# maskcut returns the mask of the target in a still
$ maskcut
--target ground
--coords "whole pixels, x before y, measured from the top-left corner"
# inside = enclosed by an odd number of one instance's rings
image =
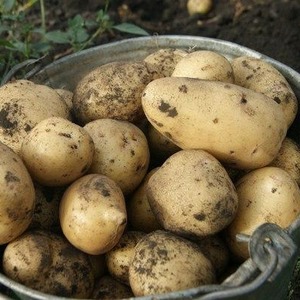
[[[186,0],[154,0],[150,1],[136,0],[116,0],[110,2],[109,14],[114,23],[128,22],[133,23],[148,31],[150,35],[177,34],[211,37],[234,42],[253,49],[271,57],[287,65],[300,72],[300,0],[213,0],[213,7],[209,14],[189,16],[186,7]],[[66,0],[51,0],[46,2],[48,17],[53,27],[62,27],[68,18],[78,13],[89,17],[96,11],[104,7],[104,1],[88,0],[84,1]],[[102,35],[96,40],[96,44],[101,44],[133,36],[113,31]]]

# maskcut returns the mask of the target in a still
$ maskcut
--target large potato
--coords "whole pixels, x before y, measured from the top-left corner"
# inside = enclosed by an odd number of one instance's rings
[[[244,169],[252,169],[264,166],[270,163],[276,156],[286,135],[287,129],[284,113],[278,104],[265,95],[232,84],[220,82],[188,78],[171,77],[157,79],[148,84],[143,94],[142,103],[147,118],[155,128],[183,149],[202,149],[208,151],[221,161],[232,167]]]
[[[19,153],[23,139],[35,125],[44,119],[55,116],[61,117],[66,119],[70,118],[69,111],[67,105],[56,91],[48,86],[36,84],[27,80],[18,80],[6,84],[0,87],[0,141],[12,148],[15,152]]]
[[[89,170],[90,173],[98,173],[107,176],[115,181],[126,195],[135,190],[144,177],[147,171],[150,159],[150,155],[147,140],[143,132],[136,126],[130,122],[110,119],[100,119],[88,123],[83,127],[89,134],[92,138],[95,146],[95,152],[91,166]]]
[[[92,139],[88,133],[80,126],[65,119],[57,117],[52,117],[44,120],[37,124],[28,134],[23,141],[20,154],[26,165],[32,177],[41,184],[47,186],[61,186],[69,184],[86,173],[93,161],[94,149],[94,144]]]
[[[5,249],[3,256],[3,271],[6,276],[30,288],[46,293],[62,297],[79,298],[87,298],[92,294],[94,283],[94,279],[91,265],[90,264],[87,255],[76,249],[61,236],[50,232],[39,230],[33,230],[25,233],[9,243]]]
[[[172,74],[173,77],[183,77],[196,78],[208,80],[221,81],[230,83],[234,83],[234,79],[232,67],[230,63],[224,56],[213,51],[205,50],[199,50],[190,53],[182,58],[177,64]]]
[[[294,120],[298,110],[298,102],[296,96],[285,77],[274,67],[269,63],[261,59],[246,56],[242,56],[231,61],[235,78],[235,83],[239,85],[264,94],[274,100],[283,110],[288,128]]]
[[[70,185],[64,194],[60,203],[60,207],[59,214],[61,227],[64,234],[71,243],[79,249],[89,254],[96,255],[102,254],[112,249],[117,244],[123,233],[127,222],[127,216],[124,196],[119,186],[112,180],[104,175],[96,174],[89,174],[78,179]]]
[[[228,241],[231,250],[238,260],[244,260],[249,257],[248,244],[236,241],[236,234],[242,234],[251,235],[258,226],[264,223],[274,223],[284,228],[288,227],[299,215],[300,211],[300,190],[295,180],[284,170],[276,167],[265,167],[260,169],[254,170],[244,176],[237,182],[236,187],[239,200],[239,205],[237,213],[233,221],[226,230]]]
[[[237,211],[238,201],[237,195],[234,186],[222,165],[211,155],[205,151],[201,150],[182,150],[169,157],[165,162],[150,178],[148,182],[147,197],[154,214],[164,228],[178,234],[178,235],[203,237],[217,233],[226,227],[233,219]]]
[[[134,256],[131,264],[129,268],[129,273],[130,285],[135,296],[151,295],[177,291],[196,287],[202,285],[215,283],[215,274],[214,269],[211,263],[203,254],[198,246],[194,243],[188,240],[166,231],[155,231],[148,234],[139,241],[135,248]]]
[[[91,121],[102,118],[110,118],[134,122],[139,120],[143,117],[143,113],[141,105],[141,94],[146,84],[152,80],[152,76],[148,70],[145,62],[112,62],[96,68],[89,73],[78,83],[73,95],[73,107],[75,115],[83,125]]]
[[[27,229],[31,222],[35,207],[35,189],[31,178],[25,166],[20,157],[7,146],[0,142],[0,187],[1,185],[0,194],[0,244],[6,244],[20,235]]]

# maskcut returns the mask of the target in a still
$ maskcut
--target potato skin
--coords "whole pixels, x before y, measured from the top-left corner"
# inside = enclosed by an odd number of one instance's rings
[[[87,298],[91,295],[94,284],[94,279],[91,265],[90,264],[87,255],[76,249],[61,236],[47,231],[39,230],[28,231],[7,245],[3,255],[3,272],[10,278],[30,288],[46,293],[62,297],[79,298]]]
[[[16,81],[8,83],[0,87],[0,141],[7,145],[17,153],[19,153],[23,139],[35,125],[44,119],[51,117],[56,116],[68,119],[70,118],[69,110],[66,104],[57,92],[48,86],[36,84],[27,80],[16,80]]]
[[[243,169],[254,169],[269,164],[276,156],[286,135],[287,129],[285,118],[282,110],[275,102],[268,97],[250,90],[232,84],[206,80],[187,78],[171,77],[157,79],[148,84],[142,96],[142,104],[148,120],[155,128],[183,149],[202,149],[208,151],[225,164],[232,167]]]
[[[149,149],[147,140],[143,132],[136,126],[130,122],[110,119],[100,119],[88,123],[83,127],[89,134],[92,138],[95,146],[95,152],[89,173],[98,173],[107,176],[115,181],[120,187],[125,195],[129,194],[136,189],[143,179],[147,171],[149,165],[150,157]]]
[[[239,207],[236,215],[233,221],[226,230],[226,234],[229,247],[231,251],[238,260],[242,261],[247,259],[249,255],[247,243],[241,243],[236,241],[236,234],[240,233],[242,234],[251,235],[258,226],[264,223],[274,223],[284,228],[288,227],[299,215],[300,211],[300,190],[295,180],[284,170],[276,167],[264,167],[250,172],[242,177],[236,184],[237,193],[239,198]]]
[[[213,267],[211,263],[203,254],[198,246],[194,243],[170,232],[159,230],[148,234],[139,241],[135,248],[135,253],[131,264],[129,268],[129,273],[130,285],[135,296],[151,295],[177,291],[195,287],[206,284],[212,284],[215,280],[215,275]]]
[[[134,122],[139,121],[143,116],[140,96],[145,86],[152,80],[152,76],[148,70],[145,62],[112,62],[96,68],[89,73],[78,83],[74,92],[73,101],[73,107],[75,116],[82,125],[94,120],[104,118],[109,118]]]
[[[35,207],[35,189],[31,178],[21,158],[7,146],[0,142],[0,184],[1,188],[0,193],[0,245],[8,243],[23,233],[29,226],[32,220]]]
[[[65,119],[57,117],[52,117],[44,120],[37,124],[24,139],[22,145],[20,154],[24,161],[32,177],[41,184],[47,186],[63,186],[72,182],[86,173],[93,161],[94,149],[94,144],[92,139],[88,133],[80,126]]]
[[[283,110],[288,127],[290,127],[296,116],[298,109],[298,102],[295,94],[284,76],[274,67],[269,63],[261,59],[246,56],[242,56],[232,60],[231,64],[234,72],[235,80],[236,84],[264,94],[274,100]]]
[[[181,150],[173,155],[150,177],[147,187],[147,198],[154,214],[159,222],[165,229],[186,237],[204,237],[219,232],[227,226],[233,219],[236,213],[238,204],[238,200],[235,188],[223,166],[211,155],[207,152],[202,150]]]
[[[203,50],[199,50],[190,53],[182,58],[177,64],[172,74],[172,77],[184,77],[195,78],[233,83],[234,79],[232,67],[230,63],[224,56],[213,51]]]
[[[127,222],[127,215],[124,196],[119,186],[112,180],[106,176],[98,174],[89,174],[78,179],[69,186],[64,194],[60,203],[59,216],[62,230],[67,239],[77,248],[89,254],[94,255],[102,254],[110,250],[117,244],[125,229]]]

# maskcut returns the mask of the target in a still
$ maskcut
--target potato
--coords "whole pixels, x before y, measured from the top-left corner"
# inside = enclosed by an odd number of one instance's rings
[[[161,167],[150,177],[147,187],[147,197],[151,208],[155,216],[165,229],[173,232],[179,235],[190,237],[204,237],[219,232],[227,226],[233,219],[237,211],[238,201],[237,195],[233,184],[223,166],[211,155],[207,152],[202,150],[182,150],[169,157]]]
[[[300,150],[299,146],[293,139],[286,137],[283,142],[278,154],[276,157],[269,165],[270,166],[278,167],[283,169],[288,172],[297,183],[300,187]]]
[[[122,299],[134,297],[134,296],[130,288],[126,285],[120,282],[108,275],[106,275],[102,277],[97,281],[96,282],[95,287],[91,298],[94,299],[108,300],[117,299]]]
[[[94,255],[102,254],[110,250],[117,244],[123,233],[127,223],[127,216],[124,196],[119,186],[112,180],[104,175],[96,174],[89,174],[78,179],[69,186],[64,194],[60,203],[59,217],[62,230],[67,239],[77,248],[89,254]]]
[[[149,55],[143,60],[147,64],[148,68],[153,75],[153,79],[164,77],[170,77],[173,72],[176,65],[184,56],[188,54],[186,51],[180,49],[164,48],[165,49],[160,49]]]
[[[8,243],[23,233],[29,226],[31,222],[35,206],[35,189],[31,178],[25,166],[20,157],[7,146],[0,142],[0,184],[1,188],[0,193],[0,245]]]
[[[111,276],[123,283],[129,285],[129,267],[131,263],[134,254],[134,250],[136,245],[141,238],[146,235],[146,233],[137,231],[126,231],[122,236],[116,246],[105,254],[106,262],[108,270]]]
[[[44,119],[54,116],[65,118],[70,118],[69,111],[66,104],[55,90],[47,86],[39,85],[27,80],[19,80],[5,84],[0,87],[0,141],[7,145],[17,153],[19,153],[23,139],[35,125]]]
[[[73,101],[74,113],[77,118],[83,125],[94,120],[104,118],[110,118],[134,122],[138,121],[144,116],[141,104],[141,94],[146,84],[152,80],[152,76],[148,70],[145,62],[112,62],[96,68],[83,77],[81,81],[77,85],[74,94]]]
[[[230,249],[237,259],[243,261],[249,257],[248,247],[247,243],[236,242],[236,234],[242,234],[251,235],[258,226],[264,223],[274,223],[284,228],[288,227],[299,215],[300,211],[300,190],[295,180],[284,170],[276,167],[264,167],[250,172],[242,177],[236,184],[237,193],[239,198],[239,205],[237,213],[233,221],[226,230],[226,234]]]
[[[206,14],[212,9],[213,5],[213,1],[211,0],[188,0],[186,6],[187,4],[187,10],[190,16],[197,14]]]
[[[162,226],[158,222],[150,207],[149,202],[147,196],[147,185],[150,178],[159,168],[154,168],[146,175],[143,181],[140,185],[128,199],[127,202],[127,207],[128,219],[129,225],[132,230],[142,231],[148,233],[155,230],[162,229]]]
[[[166,159],[173,154],[177,152],[181,149],[165,136],[162,134],[155,128],[154,128],[150,123],[148,127],[147,138],[151,155],[152,156],[156,159],[164,161]]]
[[[32,177],[41,184],[47,186],[62,186],[72,182],[86,173],[92,163],[94,152],[94,144],[92,139],[88,133],[80,126],[65,119],[57,117],[53,117],[44,120],[37,124],[28,134],[23,141],[20,154],[26,165]]]
[[[169,77],[157,79],[148,84],[142,96],[142,104],[148,120],[155,128],[182,149],[202,149],[209,152],[222,162],[228,166],[243,169],[254,169],[269,164],[276,156],[286,135],[287,129],[285,118],[283,112],[278,104],[265,95],[232,84],[198,79]]]
[[[214,283],[215,279],[214,269],[211,263],[203,254],[198,246],[192,242],[176,235],[166,231],[155,231],[148,234],[138,242],[135,248],[135,253],[131,264],[129,268],[129,273],[130,285],[135,296],[139,296],[159,294],[178,291],[196,287],[202,285]]]
[[[295,94],[287,81],[279,71],[269,63],[261,59],[246,56],[242,56],[231,61],[235,79],[235,83],[242,86],[264,94],[274,100],[283,110],[288,128],[294,120],[298,110],[298,102]]]
[[[234,82],[233,71],[230,63],[224,56],[213,51],[205,50],[199,50],[190,53],[182,58],[177,64],[172,74],[173,77],[184,77],[195,78],[233,83]]]
[[[88,259],[87,255],[76,249],[66,241],[66,239],[56,234],[40,230],[34,230],[25,233],[9,243],[5,249],[3,257],[3,270],[4,274],[13,280],[35,290],[57,296],[75,298],[87,298],[92,294],[94,283],[94,279],[91,266]]]
[[[100,119],[88,123],[83,127],[93,139],[95,147],[95,152],[89,172],[92,173],[98,173],[107,176],[115,181],[126,195],[135,190],[145,176],[149,165],[150,155],[147,140],[143,132],[135,125],[126,121],[122,121],[110,119]]]

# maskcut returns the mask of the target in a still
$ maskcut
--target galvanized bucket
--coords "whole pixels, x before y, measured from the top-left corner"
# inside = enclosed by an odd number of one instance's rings
[[[163,299],[255,299],[285,299],[287,294],[288,286],[299,253],[300,237],[300,216],[289,228],[283,229],[274,224],[263,224],[246,240],[249,242],[250,258],[239,267],[236,272],[225,280],[222,284],[214,285],[207,285],[187,290],[166,294],[134,298],[138,300]],[[258,58],[262,58],[272,64],[286,77],[297,96],[300,100],[300,74],[289,67],[269,57],[245,47],[229,42],[208,38],[189,36],[174,36],[159,36],[135,38],[98,46],[60,59],[48,65],[33,76],[30,74],[29,78],[36,82],[46,84],[52,87],[73,90],[79,80],[94,67],[113,61],[130,60],[138,60],[161,48],[198,49],[213,50],[229,58],[245,55]],[[0,273],[0,291],[8,290],[21,299],[61,300],[65,298],[48,295],[31,289],[13,281]],[[294,123],[288,132],[288,136],[300,143],[300,126],[298,114]]]

